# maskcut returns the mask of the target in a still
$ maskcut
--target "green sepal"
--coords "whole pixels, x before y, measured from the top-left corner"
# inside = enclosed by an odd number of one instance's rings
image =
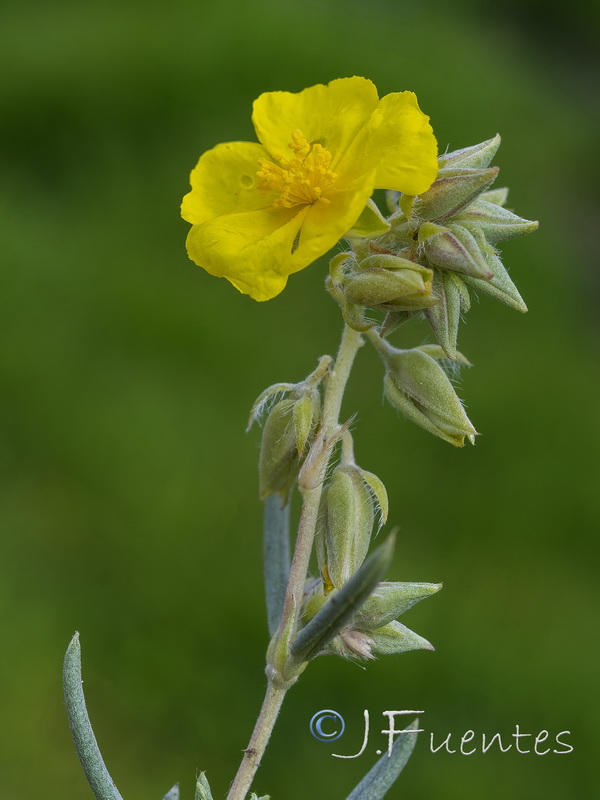
[[[535,231],[539,226],[539,222],[525,219],[520,217],[499,205],[479,198],[454,217],[453,222],[464,224],[476,225],[483,233],[489,243],[493,244]]]
[[[198,776],[196,780],[195,795],[195,800],[213,800],[213,799],[209,783],[206,777],[206,772],[201,772]]]
[[[427,640],[417,634],[400,623],[394,620],[384,626],[374,630],[369,630],[369,635],[373,641],[372,647],[372,651],[383,655],[394,654],[399,654],[410,651],[420,649],[435,650],[432,644]]]
[[[509,187],[503,187],[501,188],[496,188],[485,192],[480,195],[478,200],[484,201],[495,204],[499,206],[504,206],[508,200]]]
[[[503,302],[518,311],[525,313],[528,309],[523,299],[493,246],[488,243],[482,233],[474,225],[472,232],[475,237],[479,237],[479,245],[493,274],[490,280],[480,280],[463,275],[464,282],[469,286],[477,291],[487,294]]]
[[[264,390],[258,397],[254,403],[250,413],[246,431],[250,430],[255,421],[258,421],[264,412],[265,408],[279,395],[285,395],[296,388],[296,384],[288,383],[277,383]]]
[[[319,393],[315,390],[311,390],[304,393],[295,403],[292,412],[297,451],[299,456],[303,454],[310,436],[320,415],[320,410]]]
[[[438,157],[439,169],[456,168],[467,168],[482,169],[488,167],[498,150],[501,143],[501,138],[498,133],[496,136],[490,139],[473,146],[456,150],[449,153],[443,154]]]
[[[458,330],[461,312],[468,310],[469,306],[468,302],[469,298],[468,291],[461,277],[453,272],[438,270],[434,270],[433,293],[440,299],[438,304],[424,311],[424,315],[431,327],[438,341],[448,358],[456,360]]]
[[[360,216],[349,232],[345,234],[345,238],[374,238],[380,236],[385,233],[390,229],[390,225],[381,213],[379,209],[372,199],[369,199]]]
[[[443,363],[446,363],[451,360],[456,362],[452,367],[463,366],[472,366],[471,362],[460,352],[456,351],[456,359],[449,359],[443,348],[439,345],[433,344],[425,344],[413,349],[419,350],[434,359]]]
[[[361,477],[372,493],[378,509],[380,513],[380,517],[379,527],[383,526],[387,521],[389,510],[389,504],[387,492],[385,486],[379,477],[372,473],[361,469]]]
[[[383,582],[379,583],[356,617],[355,628],[362,630],[370,630],[383,627],[407,611],[420,601],[438,592],[442,587],[442,583]]]

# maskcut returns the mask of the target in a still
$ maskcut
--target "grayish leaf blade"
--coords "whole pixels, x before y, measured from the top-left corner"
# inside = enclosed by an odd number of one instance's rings
[[[291,646],[291,654],[298,661],[307,661],[317,655],[357,613],[388,569],[392,560],[396,534],[391,534],[364,562],[359,570],[352,577],[336,594],[331,596],[325,604],[313,618],[301,631]]]
[[[272,637],[279,627],[288,579],[290,566],[289,520],[290,514],[290,504],[282,505],[281,494],[270,494],[265,501],[264,524],[264,541],[263,548],[265,591],[269,633]]]
[[[79,641],[79,634],[75,633],[66,651],[63,669],[63,687],[70,728],[80,761],[96,800],[123,800],[112,779],[105,765],[95,737],[87,711],[82,685],[81,666],[81,649]]]
[[[386,752],[375,764],[345,800],[381,800],[391,787],[403,769],[410,757],[416,744],[418,723],[418,719],[403,730],[409,733],[399,735],[394,743],[390,756]]]
[[[180,800],[180,796],[179,785],[177,782],[164,796],[162,800]]]

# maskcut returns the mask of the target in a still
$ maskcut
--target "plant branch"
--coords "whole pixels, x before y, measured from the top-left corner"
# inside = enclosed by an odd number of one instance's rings
[[[336,361],[326,381],[321,425],[302,468],[298,481],[303,501],[297,537],[284,600],[280,627],[269,648],[270,654],[277,653],[283,657],[283,667],[289,662],[290,634],[295,633],[300,617],[304,587],[312,551],[324,480],[333,450],[343,430],[338,421],[345,389],[357,351],[362,343],[360,334],[345,325]],[[301,669],[296,666],[292,675],[283,675],[279,665],[270,663],[267,669],[269,683],[261,711],[248,746],[226,800],[244,800],[249,790],[267,745],[287,689],[294,683]]]

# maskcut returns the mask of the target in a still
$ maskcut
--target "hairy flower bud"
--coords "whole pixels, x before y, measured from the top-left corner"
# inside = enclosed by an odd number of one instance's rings
[[[421,219],[430,220],[441,220],[451,217],[474,200],[493,183],[499,171],[497,167],[482,169],[459,168],[455,169],[441,169],[436,180],[428,191],[416,199],[412,208],[412,213]],[[399,206],[402,208],[402,199]]]
[[[388,368],[384,381],[384,392],[389,402],[411,420],[435,435],[456,446],[463,446],[465,437],[473,444],[476,431],[466,414],[462,405],[448,377],[436,360],[420,348],[409,350],[394,350],[390,348],[391,353],[385,358]]]
[[[272,407],[264,426],[259,461],[259,486],[260,498],[264,499],[271,494],[279,493],[286,503],[298,472],[301,460],[309,437],[320,415],[320,401],[317,389],[308,388],[280,401]]]
[[[373,497],[370,489],[363,479],[359,467],[341,467],[335,469],[325,500],[324,539],[326,554],[328,575],[335,588],[343,586],[358,569],[366,557],[369,548],[375,512]]]
[[[392,307],[401,310],[409,310],[428,307],[436,303],[437,299],[431,295],[433,273],[430,269],[404,258],[392,255],[383,254],[370,256],[361,260],[358,269],[347,277],[343,284],[343,291],[346,301],[361,306],[373,307],[384,306],[388,308]]]
[[[433,223],[428,222],[421,225],[418,236],[419,242],[423,249],[427,259],[432,265],[480,279],[489,280],[493,275],[473,235],[465,228],[459,225],[452,224],[448,227],[439,226]]]

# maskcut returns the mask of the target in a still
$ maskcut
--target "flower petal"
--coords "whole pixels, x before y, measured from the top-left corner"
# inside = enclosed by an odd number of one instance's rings
[[[262,93],[254,103],[252,119],[258,138],[272,155],[281,155],[286,158],[290,157],[289,147],[292,131],[299,129],[309,142],[317,141],[332,153],[333,158],[332,165],[333,169],[351,143],[378,105],[377,87],[369,80],[357,76],[349,78],[337,79],[326,85],[318,84],[297,93],[279,91]]]
[[[268,158],[268,154],[260,144],[251,142],[231,142],[220,144],[203,154],[191,174],[190,179],[192,190],[183,199],[181,213],[185,220],[194,224],[199,224],[222,215],[260,209],[271,205],[273,199],[271,195],[266,196],[258,191],[256,174],[259,168],[258,158]]]
[[[189,258],[213,275],[226,278],[241,292],[261,301],[271,299],[281,292],[286,284],[288,275],[294,270],[290,268],[295,240],[310,207],[300,209],[266,209],[222,216],[192,227],[186,242]]]
[[[358,220],[373,190],[373,175],[366,178],[360,185],[354,185],[345,191],[329,195],[329,204],[318,202],[312,205],[300,232],[298,246],[291,258],[291,272],[299,271],[327,252],[339,242]]]
[[[431,186],[437,175],[437,143],[427,116],[420,110],[415,93],[406,91],[399,93],[391,93],[382,98],[364,129],[354,142],[344,161],[343,168],[347,174],[356,173],[362,166],[376,158],[379,165],[375,178],[375,188],[397,190],[410,195],[422,194]]]

